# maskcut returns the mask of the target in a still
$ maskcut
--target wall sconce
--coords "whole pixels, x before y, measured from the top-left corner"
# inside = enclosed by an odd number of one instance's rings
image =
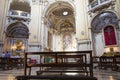
[[[25,46],[24,45],[21,47],[22,51],[26,52],[25,51]]]
[[[16,46],[15,45],[11,47],[12,52],[16,51]]]

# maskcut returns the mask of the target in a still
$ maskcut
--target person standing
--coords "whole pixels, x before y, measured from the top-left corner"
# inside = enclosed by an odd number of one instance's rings
[[[10,53],[7,51],[5,55],[6,58],[10,58]]]
[[[2,58],[5,57],[5,53],[4,51],[1,55]]]
[[[3,70],[4,70],[5,66],[4,62],[5,64],[5,57],[4,59],[5,55],[5,52],[2,52],[1,57],[1,62],[4,63],[0,65]]]
[[[8,51],[6,51],[5,56],[5,60],[4,60],[6,64],[4,66],[4,70],[8,69],[6,70],[8,70],[10,65],[6,63],[8,63],[9,62],[10,54]]]

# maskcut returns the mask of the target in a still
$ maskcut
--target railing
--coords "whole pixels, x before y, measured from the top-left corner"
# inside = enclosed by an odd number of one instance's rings
[[[31,17],[30,13],[22,11],[16,10],[10,10],[8,13],[9,18],[10,17],[19,18],[26,19],[30,19]]]
[[[88,5],[89,9],[89,11],[93,11],[104,6],[109,4],[115,1],[116,0],[96,0],[94,1]]]

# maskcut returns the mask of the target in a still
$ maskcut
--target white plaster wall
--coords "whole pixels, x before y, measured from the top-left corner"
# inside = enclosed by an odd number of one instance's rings
[[[77,46],[78,46],[78,50],[81,51],[87,50],[91,50],[91,45],[90,41],[83,41],[79,42]]]
[[[28,26],[30,32],[29,39],[29,45],[32,47],[28,47],[28,52],[38,52],[43,51],[43,46],[45,45],[41,43],[45,42],[43,40],[44,32],[43,33],[44,30],[42,22],[42,15],[41,17],[42,11],[42,7],[38,2],[36,3],[31,3],[31,20],[29,24],[29,28]],[[42,34],[43,36],[41,36]]]
[[[40,47],[36,46],[32,46],[28,48],[28,52],[39,52],[40,51]]]
[[[86,0],[76,0],[75,4],[76,2],[76,8],[77,6],[76,11],[76,17],[77,15],[76,20],[76,36],[78,44],[77,44],[79,52],[80,51],[87,50],[91,50],[91,46],[90,35],[89,33],[91,32],[88,32],[89,24],[90,21],[88,19],[88,7],[87,9],[88,5],[87,7],[88,1]]]
[[[4,41],[3,40],[4,35],[3,37],[4,28],[6,24],[6,17],[7,19],[6,15],[7,17],[8,5],[8,0],[0,0],[0,42]]]
[[[102,33],[100,33],[96,35],[95,38],[95,44],[96,52],[96,56],[101,56],[103,54],[104,50],[104,45]]]
[[[62,37],[59,35],[54,35],[53,40],[53,50],[57,51],[61,51],[62,49]]]
[[[41,12],[42,8],[41,10],[41,5],[37,4],[32,4],[31,9],[31,21],[29,27],[30,32],[29,41],[30,43],[34,43],[38,42],[39,44],[40,40],[40,34],[41,20]]]
[[[0,0],[0,12],[1,10],[0,15],[0,32],[3,25],[3,20],[4,14],[3,16],[4,12],[4,0]],[[1,34],[2,33],[0,33],[0,34]]]
[[[85,44],[80,44],[79,47],[79,51],[82,51],[87,50],[87,45]]]
[[[76,0],[75,4],[76,8],[76,16],[75,14],[76,20],[76,36],[80,42],[81,39],[88,39],[88,24],[87,20],[88,22],[87,15],[88,15],[87,10],[86,0]]]
[[[115,10],[116,10],[119,20],[120,18],[120,0],[116,0]]]

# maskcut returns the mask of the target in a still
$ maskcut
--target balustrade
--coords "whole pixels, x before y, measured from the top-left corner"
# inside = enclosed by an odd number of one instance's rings
[[[95,10],[104,6],[110,4],[116,0],[96,0],[94,1],[91,3],[90,3],[88,7],[89,7],[89,11],[95,11]]]
[[[19,18],[26,19],[30,19],[30,13],[29,13],[22,11],[15,10],[11,10],[8,12],[8,16],[11,17]]]

